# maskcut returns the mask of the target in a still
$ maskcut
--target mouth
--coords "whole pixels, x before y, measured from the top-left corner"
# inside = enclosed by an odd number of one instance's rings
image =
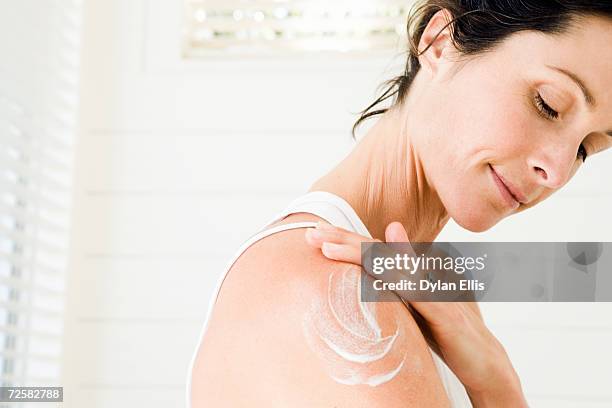
[[[526,199],[517,190],[512,187],[510,183],[506,181],[503,177],[498,174],[493,167],[489,164],[493,180],[497,187],[503,200],[508,207],[515,209],[519,207],[521,203],[525,203]]]

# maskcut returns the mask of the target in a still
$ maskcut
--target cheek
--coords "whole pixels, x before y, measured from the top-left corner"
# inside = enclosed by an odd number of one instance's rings
[[[509,213],[502,207],[489,175],[487,163],[520,166],[537,143],[535,139],[542,125],[526,95],[527,87],[512,79],[502,82],[499,77],[491,77],[491,71],[482,73],[477,69],[464,71],[470,75],[460,75],[440,88],[427,102],[431,108],[427,113],[425,139],[420,141],[424,146],[425,160],[429,176],[451,217],[462,226],[473,231],[482,231],[491,227]]]
[[[527,155],[532,141],[531,119],[516,96],[493,89],[479,90],[478,96],[475,91],[471,93],[461,85],[455,90],[454,95],[465,95],[462,99],[449,95],[444,105],[440,107],[440,115],[433,131],[434,135],[428,142],[428,165],[433,183],[438,190],[447,190],[448,199],[455,199],[463,202],[477,194],[478,180],[486,178],[487,163],[494,164],[516,162]],[[496,99],[494,95],[503,96]]]
[[[486,149],[491,152],[492,158],[499,162],[517,161],[528,156],[534,144],[538,132],[536,128],[537,125],[523,107],[515,102],[508,101],[505,106],[507,107],[496,122],[489,125],[495,127],[496,133],[489,133],[487,139],[483,141],[482,148]]]
[[[526,155],[530,147],[534,130],[533,118],[527,112],[525,104],[521,102],[520,96],[507,92],[491,90],[480,97],[471,97],[461,108],[462,118],[457,120],[454,127],[458,137],[458,149],[463,159],[481,155],[487,160],[504,161]]]
[[[442,102],[443,110],[435,120],[444,122],[444,128],[448,130],[445,141],[447,145],[452,146],[451,159],[455,158],[468,163],[473,156],[484,155],[488,159],[500,160],[526,155],[533,141],[533,137],[538,131],[537,127],[542,125],[528,96],[529,88],[518,76],[510,74],[506,77],[491,73],[499,71],[486,62],[463,68],[442,90],[444,94],[438,99]]]
[[[500,207],[495,191],[489,179],[487,163],[504,163],[515,162],[528,154],[532,142],[534,124],[521,97],[504,90],[500,85],[494,85],[476,92],[461,84],[447,98],[440,108],[435,138],[437,146],[430,146],[430,161],[434,185],[450,215],[458,224],[471,231],[480,232],[490,228],[507,215],[506,210]],[[463,95],[461,99],[453,95]]]

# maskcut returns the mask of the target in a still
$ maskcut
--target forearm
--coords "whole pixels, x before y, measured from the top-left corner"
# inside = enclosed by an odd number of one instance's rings
[[[523,393],[518,377],[513,371],[507,379],[478,390],[471,390],[466,388],[471,401],[474,408],[487,408],[491,407],[500,408],[508,407],[515,408],[529,408]]]

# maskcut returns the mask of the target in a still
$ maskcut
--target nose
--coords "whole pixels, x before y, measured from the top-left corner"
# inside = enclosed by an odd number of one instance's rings
[[[528,165],[531,173],[538,184],[551,189],[557,189],[563,186],[570,178],[571,172],[576,160],[576,154],[577,150],[567,146],[561,147],[556,145],[554,149],[550,148],[536,152],[528,159]]]

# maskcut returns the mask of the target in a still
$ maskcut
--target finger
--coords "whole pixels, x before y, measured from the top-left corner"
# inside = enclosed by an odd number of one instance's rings
[[[321,235],[321,233],[314,228],[307,228],[305,232],[305,239],[308,244],[317,248],[321,248],[321,246],[324,241]]]
[[[314,228],[310,227],[305,230],[305,236],[307,243],[314,247],[321,248],[322,243],[327,240],[332,242],[332,239],[330,235],[325,233],[325,231],[330,231],[335,230],[334,226],[324,221],[318,221]]]
[[[307,243],[313,246],[320,248],[324,242],[327,242],[346,245],[350,245],[354,246],[360,250],[361,242],[379,242],[378,240],[374,240],[371,238],[365,237],[353,232],[337,227],[333,226],[330,224],[319,222],[316,228],[307,228],[305,234]]]
[[[333,225],[323,221],[319,221],[317,224],[316,231],[321,231],[325,241],[330,242],[348,245],[354,245],[360,247],[362,242],[372,242],[381,241],[363,236],[355,232],[344,229]]]
[[[369,238],[330,224],[324,221],[318,221],[316,228],[308,228],[306,231],[306,241],[311,245],[322,249],[323,255],[330,259],[361,265],[361,242],[380,242],[380,240]]]
[[[406,231],[404,227],[401,223],[397,222],[391,222],[387,227],[385,231],[385,238],[387,242],[410,242]]]
[[[321,249],[323,253],[323,255],[330,259],[340,261],[352,263],[356,265],[361,265],[361,252],[360,248],[353,245],[349,245],[333,243],[329,242],[323,242]]]
[[[406,252],[410,255],[414,256],[414,251],[411,245],[410,245],[407,233],[403,225],[398,222],[391,222],[385,230],[385,245],[372,246],[370,249],[376,251],[376,257],[388,257],[392,258],[398,253]],[[393,269],[386,269],[383,276],[374,273],[371,269],[371,265],[367,264],[364,269],[371,276],[386,282],[399,282],[406,277],[406,272]],[[392,245],[398,243],[405,243],[408,245]],[[370,253],[370,257],[374,254]]]

